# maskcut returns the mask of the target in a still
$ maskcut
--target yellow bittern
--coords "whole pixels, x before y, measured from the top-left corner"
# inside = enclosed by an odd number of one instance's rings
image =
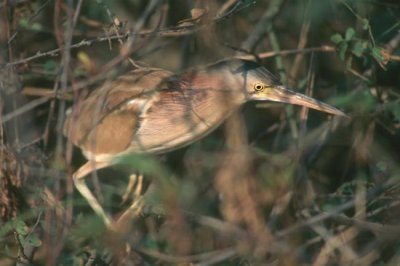
[[[329,105],[286,88],[265,68],[253,62],[237,59],[232,59],[218,62],[202,68],[189,70],[179,75],[161,69],[145,68],[134,70],[102,85],[76,106],[66,119],[64,133],[72,143],[81,148],[88,161],[74,173],[73,178],[76,187],[98,215],[102,217],[106,224],[110,227],[111,221],[85,183],[84,177],[95,170],[115,164],[115,159],[128,154],[137,153],[159,154],[174,150],[194,142],[208,134],[225,120],[232,112],[248,101],[254,100],[261,101],[273,101],[299,105],[336,115],[344,115],[343,112]]]

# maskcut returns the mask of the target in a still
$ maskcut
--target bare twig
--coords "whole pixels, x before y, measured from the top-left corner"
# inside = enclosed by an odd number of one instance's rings
[[[27,86],[23,88],[22,94],[27,96],[44,97],[63,99],[64,100],[71,101],[73,100],[73,96],[69,94],[65,94],[61,96],[61,94],[59,95],[53,91],[49,89],[45,88],[33,87]]]
[[[257,58],[263,59],[277,56],[281,56],[300,53],[304,53],[323,52],[336,52],[336,48],[332,46],[331,46],[323,45],[325,46],[317,47],[313,47],[302,49],[295,49],[287,50],[275,51],[267,52],[257,53]],[[255,56],[251,55],[239,55],[235,57],[238,58],[246,60],[252,60],[256,59]]]
[[[235,255],[237,252],[235,248],[230,248],[203,253],[199,254],[184,256],[171,255],[162,253],[157,251],[144,248],[138,248],[138,251],[142,253],[165,262],[174,263],[191,263],[194,265],[200,266],[211,265],[210,262],[216,263],[231,257]],[[194,262],[200,262],[194,264]]]
[[[251,2],[244,5],[240,5],[230,10],[230,11],[219,17],[215,17],[214,19],[193,25],[187,25],[171,27],[164,29],[159,29],[154,31],[148,31],[144,30],[140,32],[126,33],[121,37],[124,38],[150,37],[154,36],[167,37],[178,37],[192,34],[197,31],[211,24],[215,23],[219,23],[227,19],[236,13],[248,7],[253,2]],[[103,42],[111,40],[117,40],[121,38],[120,34],[115,35],[98,37],[90,40],[83,40],[76,44],[72,44],[68,47],[65,46],[45,52],[38,51],[35,55],[11,62],[3,64],[0,64],[0,68],[6,68],[17,65],[26,63],[33,60],[43,57],[48,56],[55,56],[59,54],[57,53],[63,52],[68,49],[72,49],[77,48],[84,46],[90,46],[94,43],[99,42]]]
[[[51,97],[41,97],[41,98],[34,100],[24,105],[18,109],[8,114],[6,114],[3,116],[2,123],[5,123],[12,119],[21,115],[31,110],[40,105],[45,103],[51,99]]]
[[[228,10],[232,8],[232,6],[237,5],[238,5],[241,0],[227,0],[222,6],[217,13],[219,17],[220,16],[223,16]]]
[[[312,1],[310,0],[309,0],[305,9],[306,10],[305,19],[303,22],[297,49],[301,50],[305,48],[307,44],[308,39],[308,35],[310,28],[311,24],[310,23],[309,13],[310,7]],[[302,53],[297,53],[293,61],[292,66],[290,69],[288,83],[289,87],[294,87],[296,83],[297,76],[300,69],[301,62],[302,62],[304,58],[304,54]]]
[[[374,234],[377,239],[382,243],[390,243],[394,242],[398,240],[400,236],[400,225],[393,225],[383,224],[365,221],[359,219],[353,218],[349,218],[344,215],[333,215],[331,218],[336,222],[344,225],[353,226],[361,230],[365,230],[369,231]]]
[[[44,9],[48,4],[51,1],[49,0],[48,0],[44,2],[28,19],[28,22],[31,23],[33,19],[37,17],[40,13],[40,12],[44,10]],[[12,36],[8,39],[8,44],[10,45],[17,36],[21,29],[20,25],[15,31]]]
[[[271,26],[272,20],[277,16],[284,1],[282,0],[273,0],[271,1],[270,1],[269,5],[261,18],[257,24],[252,32],[244,42],[242,43],[241,48],[248,51],[253,51],[259,41]]]
[[[228,235],[234,237],[238,240],[240,239],[244,239],[247,237],[247,233],[242,229],[238,226],[232,223],[222,220],[208,216],[201,215],[192,213],[187,211],[182,211],[183,215],[190,221],[197,224],[210,228],[222,235]],[[159,217],[168,217],[167,213],[163,207],[159,206],[146,205],[142,210],[142,215],[144,216],[151,215]]]
[[[324,212],[314,216],[310,218],[303,222],[294,225],[290,227],[280,231],[275,234],[276,238],[281,238],[289,235],[299,230],[312,225],[319,222],[329,219],[350,208],[354,208],[355,200],[353,199],[345,203],[336,207],[335,209],[329,212]],[[367,199],[370,199],[383,192],[388,188],[397,183],[396,179],[389,179],[381,186],[371,190],[367,194]]]
[[[328,240],[322,248],[319,253],[312,266],[318,266],[327,265],[330,257],[333,253],[333,251],[347,245],[347,244],[357,236],[358,231],[353,228],[350,228],[328,239]],[[352,250],[346,249],[341,249],[349,253],[345,253],[347,262],[356,260],[357,256]]]

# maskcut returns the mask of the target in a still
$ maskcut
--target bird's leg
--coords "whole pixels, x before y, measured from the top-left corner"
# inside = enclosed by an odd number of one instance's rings
[[[142,195],[145,191],[144,184],[144,180],[143,175],[134,175],[137,177],[137,181],[135,189],[134,193],[133,191],[134,197],[134,201],[140,197],[142,196]]]
[[[127,210],[123,212],[123,213],[119,218],[116,223],[116,228],[118,228],[118,232],[122,234],[124,234],[131,231],[132,225],[132,221],[139,217],[144,205],[143,198],[143,197],[139,191],[139,196],[135,197],[130,206]]]
[[[128,188],[123,197],[125,199],[124,202],[128,199],[130,192],[133,196],[132,202],[130,206],[120,217],[116,223],[119,233],[125,232],[129,232],[132,224],[132,220],[133,220],[139,216],[142,210],[143,206],[143,195],[147,187],[144,183],[144,179],[143,175],[139,174],[134,174],[130,176]]]
[[[110,218],[106,213],[92,193],[89,189],[84,179],[88,174],[96,170],[109,166],[113,164],[111,161],[106,162],[102,162],[88,161],[76,171],[73,175],[73,180],[76,188],[86,200],[95,212],[101,217],[108,228],[112,228],[112,222]]]
[[[131,174],[129,178],[129,182],[127,188],[124,193],[122,197],[122,204],[126,203],[128,200],[130,194],[132,193],[133,195],[133,201],[143,194],[143,190],[144,184],[143,175],[139,174]]]

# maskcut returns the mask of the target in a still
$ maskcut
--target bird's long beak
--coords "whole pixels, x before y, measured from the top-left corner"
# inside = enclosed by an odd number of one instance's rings
[[[312,98],[302,94],[293,91],[284,87],[285,86],[277,85],[279,86],[274,86],[267,89],[265,93],[266,100],[285,103],[293,104],[303,106],[324,112],[336,115],[347,116],[347,115],[338,109],[332,106]],[[259,95],[260,99],[263,96]]]

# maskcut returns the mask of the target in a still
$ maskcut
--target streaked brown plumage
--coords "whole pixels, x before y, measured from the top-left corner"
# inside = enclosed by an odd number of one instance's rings
[[[87,174],[94,170],[111,165],[114,159],[127,154],[136,153],[150,153],[155,154],[167,152],[189,144],[203,137],[214,129],[228,117],[230,113],[249,100],[266,100],[296,104],[337,115],[345,115],[340,110],[311,98],[294,92],[283,87],[279,81],[264,68],[252,62],[236,59],[221,61],[204,68],[191,70],[179,75],[160,69],[141,69],[132,71],[106,83],[101,87],[90,94],[88,98],[79,104],[67,118],[65,123],[64,134],[77,146],[81,148],[84,154],[89,161],[74,174],[74,180],[77,188],[97,213],[111,226],[111,221],[88,189],[83,179]]]

